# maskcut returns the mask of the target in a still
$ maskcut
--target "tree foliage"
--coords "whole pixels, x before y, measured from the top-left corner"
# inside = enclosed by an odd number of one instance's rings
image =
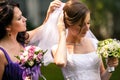
[[[103,39],[107,38],[112,37],[119,39],[120,39],[120,35],[119,37],[120,31],[120,26],[119,28],[120,24],[120,17],[119,19],[120,15],[120,7],[119,3],[120,5],[120,0],[91,0],[93,1],[89,0],[80,0],[83,2],[86,4],[87,4],[87,5],[91,11],[91,19],[92,17],[91,22],[91,27],[92,25],[91,29],[98,39]]]

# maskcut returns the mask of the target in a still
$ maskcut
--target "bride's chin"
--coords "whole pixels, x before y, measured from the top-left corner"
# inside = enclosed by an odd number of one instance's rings
[[[82,36],[80,37],[85,37],[86,35],[86,33],[84,33],[80,35]]]
[[[82,34],[81,36],[80,34],[80,37],[84,37],[86,36]]]

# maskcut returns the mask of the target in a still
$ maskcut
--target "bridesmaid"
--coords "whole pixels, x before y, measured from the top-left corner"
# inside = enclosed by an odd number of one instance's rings
[[[15,1],[9,0],[0,0],[0,80],[23,80],[22,77],[23,69],[20,68],[18,63],[17,62],[17,58],[16,60],[15,56],[19,55],[21,50],[23,50],[24,47],[26,43],[28,43],[31,39],[37,32],[38,31],[40,31],[48,19],[50,14],[54,11],[54,8],[58,8],[61,4],[61,2],[57,0],[51,2],[51,3],[48,9],[46,18],[43,24],[37,28],[31,31],[26,31],[26,21],[27,19],[23,16],[21,11],[19,7],[19,4],[14,2]],[[27,80],[28,77],[26,77],[26,80]]]

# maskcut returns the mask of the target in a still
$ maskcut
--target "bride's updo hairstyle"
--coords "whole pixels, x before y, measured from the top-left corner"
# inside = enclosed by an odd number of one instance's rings
[[[0,0],[0,40],[6,36],[7,34],[7,30],[6,29],[8,25],[10,25],[13,19],[14,13],[14,8],[17,7],[19,8],[19,4],[11,0]],[[24,36],[26,35],[26,32],[21,32],[19,33],[18,33],[17,37],[17,41],[23,44],[25,43],[25,40],[29,37]]]
[[[90,12],[86,5],[82,3],[78,0],[68,0],[65,5],[63,9],[64,17],[65,27],[68,28],[70,26],[74,25],[79,22],[82,24],[79,26],[82,26],[85,19],[87,13]]]

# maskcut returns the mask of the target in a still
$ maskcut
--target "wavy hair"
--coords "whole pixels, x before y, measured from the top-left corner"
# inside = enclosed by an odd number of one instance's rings
[[[85,19],[87,13],[90,12],[86,5],[82,3],[78,0],[68,0],[65,5],[63,9],[64,16],[64,20],[66,28],[72,25],[74,25],[80,21],[81,26],[82,26]]]
[[[11,0],[7,1],[8,0],[4,0],[0,1],[0,40],[6,36],[7,34],[7,30],[6,29],[8,25],[10,25],[13,19],[14,13],[14,8],[17,7],[19,8],[19,4]],[[28,39],[29,35],[25,33],[27,32],[25,31],[23,32],[19,32],[17,36],[17,41],[23,44],[25,44],[27,39]]]

